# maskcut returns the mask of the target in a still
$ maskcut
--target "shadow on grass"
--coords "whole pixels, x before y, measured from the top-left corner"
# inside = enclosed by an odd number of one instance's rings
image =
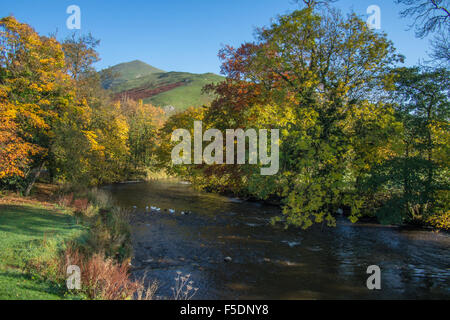
[[[63,214],[51,209],[30,205],[0,205],[0,299],[52,299],[71,298],[65,296],[65,290],[62,283],[46,280],[27,271],[28,262],[34,259],[39,262],[54,257],[65,241],[75,239],[81,236],[85,227],[77,224],[76,218],[68,214]],[[47,245],[46,240],[54,240]]]
[[[8,270],[6,271],[0,271],[0,299],[59,299],[63,298],[64,292],[63,288],[50,281],[45,281],[34,278],[31,275],[23,273],[19,271]]]
[[[76,225],[76,219],[71,216],[44,209],[27,206],[5,205],[0,205],[0,232],[11,233],[17,236],[20,235],[27,237],[42,237],[44,233],[48,233],[49,236],[58,235],[64,236],[73,233],[75,228],[81,231],[82,227]]]

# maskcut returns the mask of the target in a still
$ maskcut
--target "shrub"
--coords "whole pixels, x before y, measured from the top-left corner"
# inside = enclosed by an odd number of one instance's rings
[[[90,189],[87,194],[87,198],[88,198],[90,204],[99,208],[112,208],[113,206],[113,201],[111,195],[106,192],[102,190],[96,188]]]
[[[59,196],[58,203],[61,207],[68,207],[72,204],[73,198],[73,193],[67,193],[69,194],[64,194]]]
[[[136,300],[154,300],[155,298],[156,292],[159,286],[157,281],[152,281],[146,288],[145,285],[146,273],[143,278],[140,282],[140,285],[136,292],[135,297]]]
[[[434,215],[428,218],[428,222],[433,226],[439,229],[449,230],[450,228],[450,211],[446,211],[439,214]]]
[[[73,203],[73,207],[74,207],[76,212],[85,212],[87,210],[88,206],[88,199],[75,199]]]
[[[117,263],[101,254],[95,253],[89,258],[76,249],[70,247],[65,251],[64,260],[64,271],[71,265],[76,265],[80,267],[81,273],[81,290],[89,299],[118,300],[131,299],[135,294],[144,299],[152,299],[156,289],[154,286],[150,291],[144,289],[143,281],[131,281],[129,278],[129,266],[128,262]]]

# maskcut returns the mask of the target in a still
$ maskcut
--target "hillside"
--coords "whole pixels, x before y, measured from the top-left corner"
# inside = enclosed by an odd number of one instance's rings
[[[210,103],[214,97],[210,95],[202,93],[202,88],[207,84],[223,81],[224,77],[211,73],[199,74],[195,74],[184,72],[166,72],[149,65],[143,62],[137,60],[131,62],[118,64],[103,71],[114,75],[114,80],[104,81],[103,86],[115,93],[115,97],[118,99],[125,96],[136,100],[141,99],[146,103],[150,103],[156,106],[164,107],[169,105],[174,106],[178,110],[183,110],[191,106],[199,106]]]

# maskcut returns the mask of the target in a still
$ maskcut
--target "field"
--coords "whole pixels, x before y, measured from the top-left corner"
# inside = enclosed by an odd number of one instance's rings
[[[47,207],[37,203],[11,204],[0,203],[0,299],[37,299],[42,300],[67,298],[63,293],[64,291],[60,284],[50,281],[43,280],[40,276],[29,270],[28,263],[33,260],[41,261],[55,257],[66,241],[79,235],[82,231],[82,227],[77,225],[74,217],[51,206]]]

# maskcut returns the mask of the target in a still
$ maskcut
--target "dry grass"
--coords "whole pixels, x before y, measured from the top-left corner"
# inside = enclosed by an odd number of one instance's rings
[[[88,206],[88,199],[77,199],[73,201],[73,208],[74,208],[76,212],[84,212],[87,210]]]
[[[70,194],[61,195],[58,200],[57,203],[62,207],[68,207],[72,204],[73,200],[73,193],[68,193]]]
[[[190,279],[190,274],[183,275],[181,271],[177,271],[177,276],[175,279],[175,287],[172,287],[173,299],[176,300],[190,300],[194,297],[198,290],[198,288],[194,288],[193,285],[194,282]]]
[[[145,287],[145,282],[146,276],[145,274],[141,281],[139,281],[140,285],[140,286],[136,292],[135,299],[138,300],[154,300],[156,296],[156,292],[159,286],[159,285],[157,281],[153,281],[147,286],[149,287]]]
[[[21,196],[14,193],[6,193],[0,195],[0,206],[1,204],[8,205],[31,205],[52,210],[53,210],[57,209],[57,205],[54,203],[50,201],[45,201],[35,198],[29,197],[25,198]]]
[[[90,299],[113,300],[120,300],[131,299],[135,297],[140,300],[152,300],[157,289],[157,283],[152,283],[147,290],[144,286],[144,278],[140,281],[132,281],[129,277],[129,266],[128,262],[118,263],[109,258],[105,258],[105,256],[97,253],[88,258],[76,250],[68,248],[65,253],[64,257],[65,261],[64,266],[65,271],[69,265],[77,265],[81,271],[81,284],[83,293]]]

